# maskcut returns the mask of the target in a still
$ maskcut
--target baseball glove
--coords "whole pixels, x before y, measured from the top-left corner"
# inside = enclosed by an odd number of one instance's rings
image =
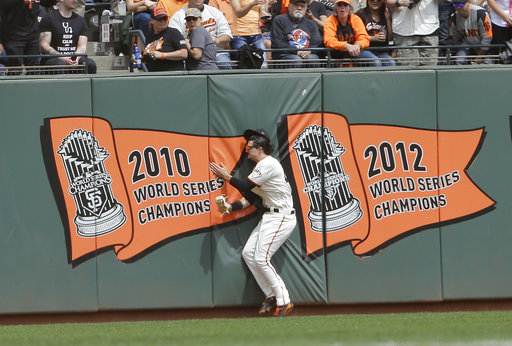
[[[215,198],[215,201],[217,205],[218,211],[223,214],[229,214],[231,210],[231,206],[227,201],[226,203],[226,199],[224,195],[220,195]]]

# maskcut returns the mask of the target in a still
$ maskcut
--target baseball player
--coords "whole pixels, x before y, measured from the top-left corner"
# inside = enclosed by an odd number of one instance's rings
[[[232,210],[240,210],[256,203],[259,196],[265,212],[260,221],[251,234],[241,254],[266,297],[258,313],[264,314],[270,311],[276,306],[274,316],[279,317],[285,316],[294,308],[294,304],[290,301],[289,294],[283,281],[270,262],[273,255],[288,238],[296,225],[296,220],[291,193],[291,188],[287,181],[282,167],[278,160],[270,156],[274,150],[267,132],[261,129],[253,130],[249,129],[244,132],[244,138],[248,141],[245,150],[249,159],[256,162],[256,166],[246,179],[239,179],[232,176],[223,164],[210,163],[210,170],[217,176],[228,182],[240,191],[243,196],[239,201],[229,204],[222,197],[217,203],[221,212],[228,213]]]

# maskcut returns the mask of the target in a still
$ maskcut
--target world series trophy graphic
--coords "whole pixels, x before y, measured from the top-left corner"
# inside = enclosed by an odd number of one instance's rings
[[[316,125],[311,125],[304,129],[297,137],[292,148],[296,152],[305,186],[302,191],[307,194],[310,204],[308,216],[313,231],[322,232],[322,195],[325,194],[326,232],[336,231],[347,227],[357,222],[363,215],[359,200],[352,195],[347,182],[351,179],[344,171],[340,157],[346,150],[341,144],[337,142],[329,129]],[[324,191],[322,194],[322,183],[321,174],[323,169],[324,175]]]
[[[123,207],[114,197],[110,185],[113,179],[106,171],[104,161],[109,157],[109,153],[103,148],[99,146],[98,142],[91,132],[80,129],[76,129],[63,139],[57,152],[62,158],[69,184],[68,193],[73,196],[77,211],[74,220],[79,235],[85,237],[94,237],[110,233],[124,224],[127,218],[124,212]]]

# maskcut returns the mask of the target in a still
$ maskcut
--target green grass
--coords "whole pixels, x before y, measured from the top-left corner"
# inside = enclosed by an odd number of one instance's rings
[[[52,324],[46,325],[0,326],[0,345],[126,345],[298,345],[362,345],[375,344],[398,345],[408,344],[421,345],[457,344],[462,345],[499,345],[512,344],[512,311],[489,311],[483,312],[424,313],[340,315],[275,318],[253,318],[135,322]]]

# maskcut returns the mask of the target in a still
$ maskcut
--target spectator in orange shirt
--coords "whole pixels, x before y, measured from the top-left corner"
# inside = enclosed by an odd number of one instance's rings
[[[374,58],[374,54],[368,54],[364,49],[368,47],[370,42],[370,38],[367,32],[364,24],[360,17],[351,13],[352,9],[351,0],[337,0],[335,4],[335,13],[326,19],[324,30],[324,43],[326,47],[335,49],[338,52],[333,52],[332,57],[338,59],[350,58],[355,59],[369,59]],[[370,65],[376,65],[375,60],[370,60]]]
[[[209,5],[216,8],[222,12],[226,18],[227,21],[230,27],[232,27],[234,20],[236,16],[232,7],[231,4],[230,0],[209,0],[208,5]]]
[[[253,44],[258,48],[264,50],[266,49],[263,37],[260,28],[261,6],[265,4],[265,0],[230,0],[235,16],[233,23],[231,27],[233,38],[231,42],[231,48],[236,50],[245,45]],[[234,54],[235,59],[239,58],[237,53]],[[266,59],[266,55],[264,55],[265,61]]]
[[[165,8],[165,9],[168,14],[170,19],[177,11],[178,11],[188,5],[188,0],[158,0],[158,2],[157,7],[161,7]]]

